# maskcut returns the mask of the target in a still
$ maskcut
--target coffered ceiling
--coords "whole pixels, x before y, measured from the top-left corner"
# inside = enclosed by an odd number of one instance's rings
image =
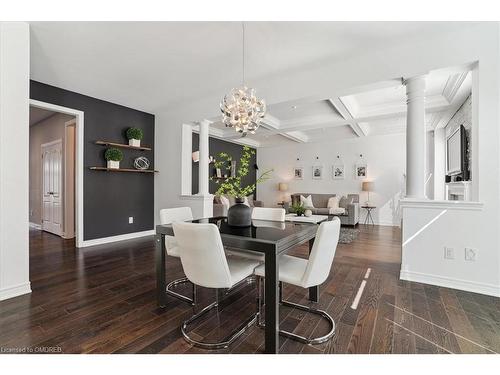
[[[321,100],[302,100],[269,105],[267,114],[256,134],[250,134],[243,138],[232,129],[226,128],[219,118],[211,118],[211,129],[213,136],[258,147],[265,147],[291,143],[305,143],[356,138],[405,132],[406,124],[406,92],[402,79],[395,79],[386,82],[374,84],[349,95],[328,98]],[[453,68],[434,71],[429,73],[426,78],[426,123],[429,131],[445,125],[471,92],[471,73],[468,67],[459,69]]]

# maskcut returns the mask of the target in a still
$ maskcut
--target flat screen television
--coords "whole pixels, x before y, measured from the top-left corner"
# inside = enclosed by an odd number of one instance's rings
[[[447,152],[446,153],[447,157],[446,162],[446,172],[447,176],[453,176],[460,177],[461,180],[468,180],[467,151],[467,136],[465,127],[462,125],[454,131],[447,139],[446,148]]]

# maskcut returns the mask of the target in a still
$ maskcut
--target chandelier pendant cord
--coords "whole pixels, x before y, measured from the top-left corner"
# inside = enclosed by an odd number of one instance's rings
[[[220,109],[222,113],[222,121],[226,127],[234,128],[238,132],[244,137],[249,133],[254,134],[259,127],[261,120],[265,116],[266,108],[265,101],[257,97],[254,89],[246,87],[246,73],[245,66],[246,62],[245,37],[245,23],[243,20],[241,23],[242,35],[242,48],[241,52],[242,62],[242,87],[232,89],[222,100],[220,104]]]
[[[245,87],[245,25],[243,20],[242,23],[242,86]]]

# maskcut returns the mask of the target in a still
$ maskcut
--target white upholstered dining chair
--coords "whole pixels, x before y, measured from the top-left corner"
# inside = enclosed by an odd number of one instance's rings
[[[164,225],[168,225],[178,221],[180,222],[193,220],[192,211],[190,207],[178,207],[176,208],[160,209],[160,224]],[[166,286],[166,293],[174,297],[193,304],[193,298],[191,298],[176,292],[172,289],[176,286],[190,281],[185,277],[183,277],[172,281]],[[169,236],[167,235],[165,239],[165,246],[167,255],[178,258],[180,257],[178,244],[174,236]],[[193,295],[194,293],[194,284],[193,286]]]
[[[279,331],[281,335],[308,344],[318,344],[327,341],[334,335],[335,329],[335,323],[332,317],[324,311],[287,301],[282,299],[282,291],[283,283],[287,283],[304,288],[308,288],[320,285],[328,278],[335,254],[339,238],[340,230],[340,220],[336,217],[331,221],[324,222],[320,224],[309,258],[309,260],[287,255],[282,255],[279,259],[280,304],[312,313],[320,315],[328,321],[330,325],[330,330],[326,335],[315,338],[308,338],[283,330]],[[262,281],[265,277],[265,266],[261,265],[255,269],[255,273],[258,278],[258,286],[259,326],[263,326],[260,320],[261,318],[262,292]]]
[[[255,260],[233,256],[226,257],[220,234],[217,225],[174,222],[173,228],[179,250],[182,265],[187,278],[195,285],[194,304],[196,304],[196,285],[208,288],[223,289],[231,289],[253,275],[254,270],[260,263]],[[184,338],[190,343],[196,346],[208,349],[226,348],[250,326],[255,322],[257,316],[256,312],[253,314],[223,341],[214,343],[203,342],[192,338],[188,333],[188,325],[207,313],[214,308],[218,308],[219,300],[219,294],[217,290],[215,301],[187,320],[182,323],[181,330]]]

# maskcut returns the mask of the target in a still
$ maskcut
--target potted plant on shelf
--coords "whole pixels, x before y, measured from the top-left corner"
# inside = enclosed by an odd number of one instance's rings
[[[126,134],[129,141],[129,145],[132,146],[136,147],[140,147],[141,140],[143,139],[143,133],[142,129],[138,128],[132,127],[128,129],[127,130]]]
[[[123,158],[123,154],[122,151],[116,148],[108,148],[105,153],[105,158],[107,161],[107,168],[112,169],[119,169],[120,162]]]
[[[251,208],[245,202],[246,198],[255,191],[256,185],[270,178],[272,170],[265,171],[257,178],[255,183],[244,186],[242,184],[242,178],[248,175],[251,157],[255,154],[255,150],[247,146],[243,146],[242,154],[240,159],[239,166],[234,174],[227,173],[230,176],[222,180],[213,176],[209,178],[219,185],[216,194],[217,196],[226,195],[235,198],[235,204],[229,208],[227,216],[228,225],[238,227],[247,227],[251,225]],[[224,152],[218,154],[219,160],[214,160],[214,166],[216,169],[225,170],[229,172],[234,164],[231,156]]]

